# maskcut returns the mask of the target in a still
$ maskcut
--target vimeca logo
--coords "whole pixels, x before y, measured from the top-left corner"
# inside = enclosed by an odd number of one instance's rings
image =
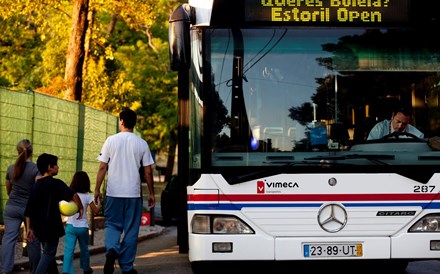
[[[265,185],[264,181],[257,181],[257,193],[265,193]]]

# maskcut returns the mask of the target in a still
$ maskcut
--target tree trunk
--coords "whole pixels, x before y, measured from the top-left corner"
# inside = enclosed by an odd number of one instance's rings
[[[88,12],[89,0],[73,0],[72,26],[71,31],[66,58],[66,65],[65,78],[66,88],[65,99],[76,101],[81,101],[82,93],[82,85],[83,67],[85,54],[84,47],[86,33],[88,26],[87,16]]]
[[[84,45],[84,58],[83,71],[83,75],[87,75],[87,62],[90,49],[91,40],[93,40],[91,38],[93,34],[92,31],[93,33],[92,27],[87,27],[86,32],[86,38]],[[88,12],[88,16],[87,21],[88,26],[93,26],[94,20],[94,12],[93,10],[89,10]]]
[[[114,30],[116,23],[118,19],[118,15],[116,12],[115,15],[114,13],[107,29],[107,37],[108,39]]]

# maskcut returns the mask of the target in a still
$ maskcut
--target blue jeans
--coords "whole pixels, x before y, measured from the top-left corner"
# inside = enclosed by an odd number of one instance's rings
[[[3,213],[4,223],[4,234],[2,240],[2,262],[1,273],[11,273],[14,267],[15,247],[21,225],[24,220],[24,207],[10,205],[6,205]],[[36,238],[32,243],[27,243],[27,247],[29,259],[29,270],[31,274],[34,273],[40,259],[41,253],[41,247],[39,242]]]
[[[47,274],[45,273],[54,274],[58,274],[59,272],[56,263],[56,255],[58,244],[59,239],[57,239],[53,241],[42,242],[43,252],[42,254],[36,270],[34,274]]]
[[[75,227],[71,224],[67,224],[65,230],[65,240],[64,257],[63,262],[62,273],[67,273],[74,274],[74,266],[73,262],[76,243],[78,240],[80,251],[80,266],[82,270],[86,271],[90,269],[90,257],[88,245],[89,238],[88,229],[87,227]]]
[[[105,209],[104,213],[105,221],[105,244],[107,254],[110,250],[114,250],[118,256],[118,260],[121,270],[125,272],[130,271],[133,267],[137,250],[138,236],[142,213],[142,198],[124,198],[108,197],[107,195],[105,202]],[[124,236],[121,241],[122,232]]]

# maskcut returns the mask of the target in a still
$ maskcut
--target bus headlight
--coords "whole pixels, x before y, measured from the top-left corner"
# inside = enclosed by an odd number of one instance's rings
[[[412,226],[409,230],[409,232],[440,232],[440,228],[439,223],[440,225],[440,214],[430,214],[425,216]]]
[[[191,224],[192,229],[192,233],[201,234],[254,234],[255,232],[245,223],[241,220],[235,216],[227,215],[202,215],[198,214],[193,217]]]

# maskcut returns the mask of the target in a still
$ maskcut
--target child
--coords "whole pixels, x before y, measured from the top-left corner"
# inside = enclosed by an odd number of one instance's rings
[[[82,218],[78,218],[78,213],[72,216],[68,217],[65,232],[66,233],[65,238],[64,259],[63,263],[62,274],[67,273],[74,274],[74,266],[73,264],[76,241],[78,240],[80,251],[80,266],[84,273],[85,274],[90,274],[94,271],[90,266],[90,256],[88,247],[89,237],[88,229],[89,227],[87,215],[87,208],[89,204],[93,214],[97,214],[101,207],[99,198],[96,205],[94,202],[94,198],[90,193],[90,180],[88,174],[83,171],[79,171],[74,174],[70,187],[70,188],[76,192],[80,198],[84,209],[85,214],[83,214]]]
[[[37,166],[42,176],[32,187],[29,199],[25,210],[26,222],[28,230],[27,233],[27,239],[30,243],[37,238],[40,242],[43,248],[43,252],[36,268],[35,274],[58,273],[58,270],[55,259],[59,240],[65,233],[58,204],[61,200],[74,201],[77,205],[79,209],[79,219],[83,214],[83,206],[79,196],[61,180],[53,178],[58,172],[59,168],[57,163],[58,157],[54,155],[43,153],[37,158]]]

